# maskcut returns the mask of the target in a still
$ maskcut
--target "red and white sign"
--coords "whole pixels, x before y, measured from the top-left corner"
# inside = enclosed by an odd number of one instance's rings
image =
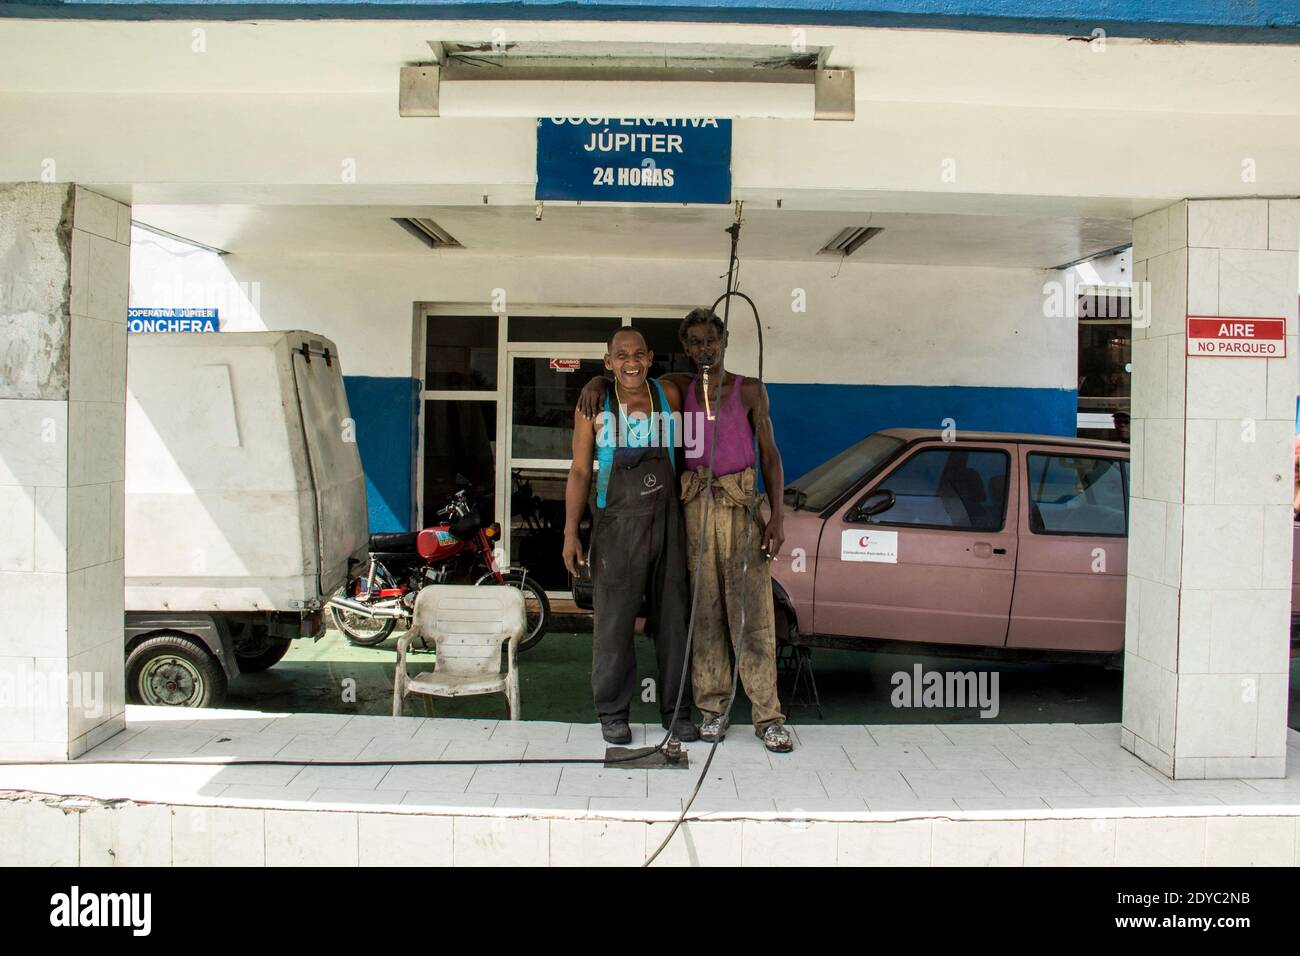
[[[861,528],[855,528],[842,531],[841,550],[841,560],[886,563],[898,563],[898,532]]]
[[[579,369],[580,360],[576,358],[551,358],[549,361],[549,368],[561,372],[573,372]]]
[[[1226,317],[1220,316],[1187,316],[1187,356],[1239,357],[1286,357],[1286,320],[1281,318]]]

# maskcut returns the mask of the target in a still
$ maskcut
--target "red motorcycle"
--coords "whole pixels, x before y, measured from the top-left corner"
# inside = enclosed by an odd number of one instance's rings
[[[383,643],[400,623],[404,631],[410,626],[417,594],[425,585],[455,582],[516,587],[524,593],[527,622],[519,647],[522,651],[536,645],[545,636],[551,612],[544,588],[523,569],[499,566],[492,542],[500,538],[499,524],[485,525],[480,515],[460,489],[438,513],[446,521],[418,532],[371,535],[370,558],[365,572],[350,580],[329,602],[335,624],[354,645],[373,646]]]

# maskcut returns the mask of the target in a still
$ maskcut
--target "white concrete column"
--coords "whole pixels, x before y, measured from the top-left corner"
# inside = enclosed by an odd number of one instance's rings
[[[0,759],[61,759],[76,756],[124,727],[123,538],[124,419],[130,207],[71,184],[0,183]]]
[[[1133,280],[1143,315],[1133,330],[1132,455],[1122,746],[1175,778],[1279,777],[1285,774],[1291,596],[1293,463],[1297,386],[1297,294],[1300,289],[1300,200],[1187,200],[1134,221]],[[1187,356],[1187,315],[1286,318],[1286,358]]]

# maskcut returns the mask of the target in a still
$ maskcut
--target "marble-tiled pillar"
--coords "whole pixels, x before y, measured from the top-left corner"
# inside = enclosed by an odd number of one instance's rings
[[[1292,199],[1186,200],[1142,217],[1134,222],[1134,292],[1141,314],[1133,329],[1132,450],[1122,745],[1150,764],[1175,778],[1272,777],[1285,775],[1292,557],[1292,496],[1297,387],[1297,295],[1300,290],[1300,201]],[[1286,318],[1285,358],[1187,356],[1187,315]]]
[[[62,759],[78,755],[124,727],[123,540],[124,421],[130,207],[72,184],[0,183],[0,759]]]

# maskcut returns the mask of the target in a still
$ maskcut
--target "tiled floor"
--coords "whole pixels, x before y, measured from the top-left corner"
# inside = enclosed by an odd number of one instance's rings
[[[602,758],[605,748],[597,725],[333,715],[289,715],[128,707],[128,728],[74,763],[56,766],[0,767],[0,789],[98,798],[238,807],[384,809],[405,812],[462,810],[472,814],[596,815],[658,821],[675,815],[696,784],[709,745],[692,743],[690,770],[605,769],[598,764],[364,765],[355,760]],[[1155,809],[1223,811],[1262,808],[1287,815],[1300,813],[1300,734],[1290,730],[1287,779],[1171,781],[1120,748],[1118,725],[1055,724],[835,726],[810,724],[796,727],[797,749],[789,755],[769,755],[747,727],[736,727],[718,749],[694,804],[692,816],[848,820],[920,815],[1055,817],[1074,811],[1119,811],[1138,816]],[[87,761],[167,760],[303,760],[302,766],[198,766],[91,765]],[[634,744],[659,740],[659,727],[636,726]]]

